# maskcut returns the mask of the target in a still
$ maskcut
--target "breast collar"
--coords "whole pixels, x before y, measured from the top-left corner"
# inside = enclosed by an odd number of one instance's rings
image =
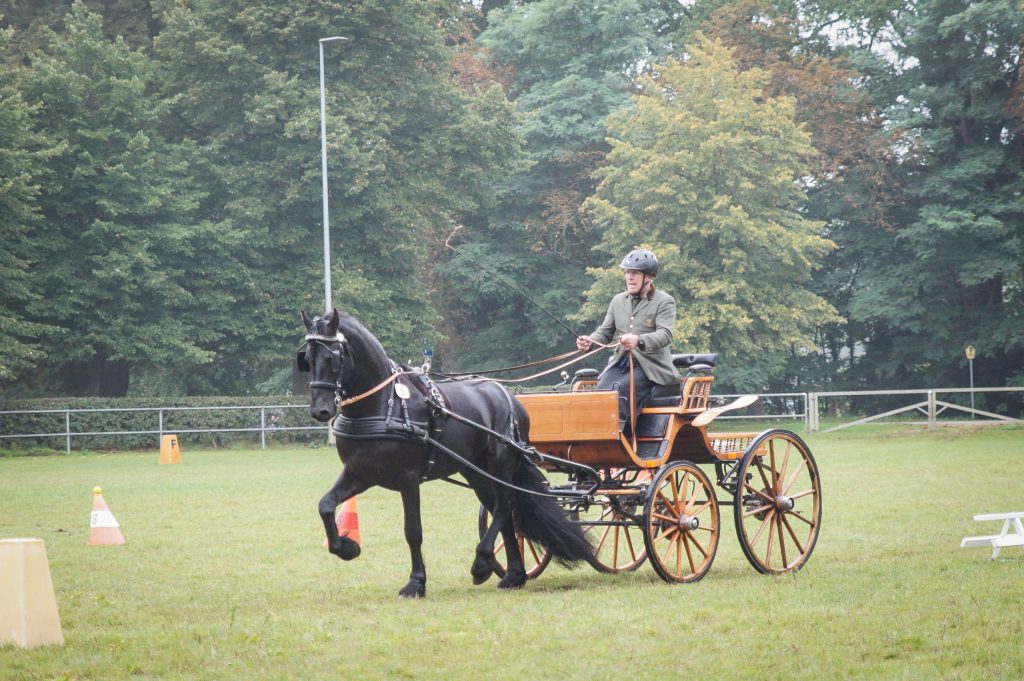
[[[412,375],[413,379],[421,381],[427,394],[426,401],[430,407],[428,421],[415,421],[410,418],[408,402],[411,397],[409,386],[397,380],[391,382],[385,414],[353,418],[344,416],[339,411],[332,424],[332,431],[337,439],[408,439],[424,441],[440,432],[437,416],[441,409],[448,409],[447,400],[434,381],[420,371]],[[399,367],[390,360],[393,372],[399,372]]]

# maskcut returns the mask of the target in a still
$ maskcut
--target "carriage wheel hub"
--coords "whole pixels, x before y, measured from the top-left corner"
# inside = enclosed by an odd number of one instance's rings
[[[678,517],[677,523],[679,528],[685,530],[694,531],[700,527],[699,517],[682,515]]]
[[[795,506],[795,501],[792,497],[784,496],[778,496],[775,501],[776,509],[780,511],[791,511]]]

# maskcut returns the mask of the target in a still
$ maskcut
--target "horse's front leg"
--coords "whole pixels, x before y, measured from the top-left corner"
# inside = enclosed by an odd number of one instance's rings
[[[335,517],[337,507],[345,501],[368,489],[367,485],[353,475],[345,467],[332,488],[322,497],[319,503],[319,513],[323,522],[327,538],[329,552],[344,560],[351,560],[357,557],[361,551],[359,544],[346,536],[340,536],[338,532]]]
[[[400,597],[407,598],[423,598],[426,594],[426,571],[421,549],[422,545],[422,530],[420,508],[420,493],[418,480],[412,482],[401,490],[404,513],[404,523],[405,537],[410,550],[412,567],[409,581],[399,592]]]

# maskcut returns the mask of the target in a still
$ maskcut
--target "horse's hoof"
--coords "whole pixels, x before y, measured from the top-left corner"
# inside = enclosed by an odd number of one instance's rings
[[[361,548],[359,544],[347,537],[339,537],[339,541],[330,547],[330,552],[345,561],[353,560],[359,556],[361,552]]]
[[[411,582],[400,590],[399,595],[400,598],[417,599],[425,598],[426,594],[425,584],[413,582]]]
[[[478,560],[474,562],[471,568],[471,577],[472,575],[474,585],[481,585],[488,581],[494,572],[489,560],[483,561]]]
[[[514,576],[512,572],[508,572],[501,580],[498,584],[498,588],[503,589],[519,589],[524,588],[527,580],[525,573]]]

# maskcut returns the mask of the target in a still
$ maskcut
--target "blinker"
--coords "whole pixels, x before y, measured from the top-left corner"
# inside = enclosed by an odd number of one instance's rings
[[[303,373],[307,373],[311,371],[311,367],[306,358],[306,354],[304,350],[299,350],[296,356],[296,364],[299,371]],[[337,373],[341,368],[341,352],[338,350],[330,350],[330,366],[332,372]]]

